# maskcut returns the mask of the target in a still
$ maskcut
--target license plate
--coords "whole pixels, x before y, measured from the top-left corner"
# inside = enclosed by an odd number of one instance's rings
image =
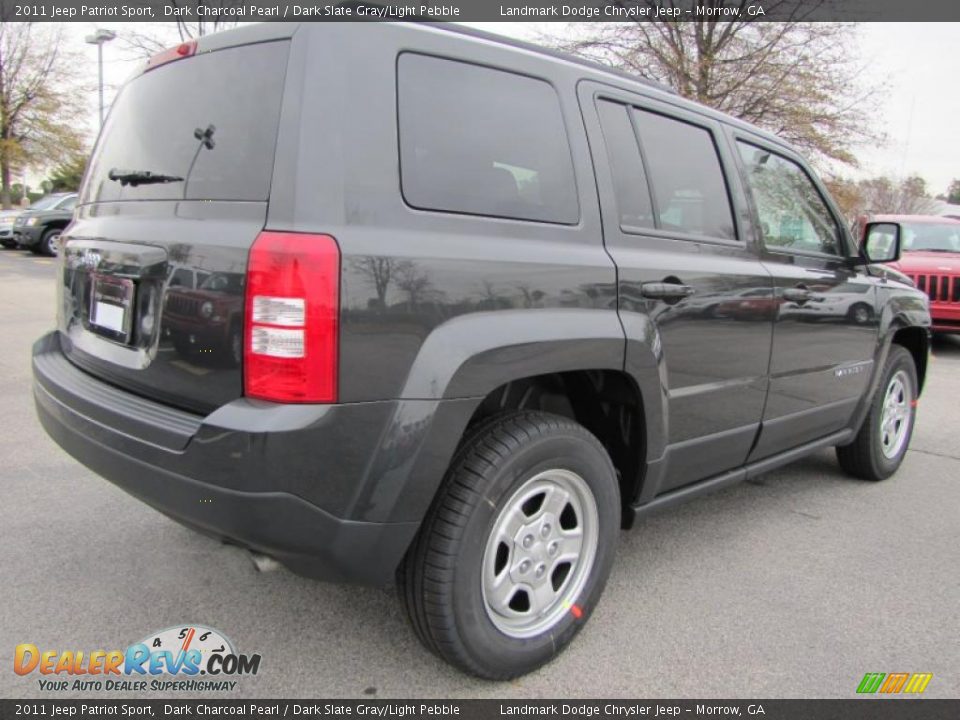
[[[132,311],[135,285],[132,280],[109,276],[93,275],[89,320],[92,330],[121,343],[128,343],[131,338]]]

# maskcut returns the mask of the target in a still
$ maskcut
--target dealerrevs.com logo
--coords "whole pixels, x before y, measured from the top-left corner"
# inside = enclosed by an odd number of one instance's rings
[[[257,675],[262,657],[258,654],[247,655],[237,653],[229,640],[217,630],[199,625],[182,625],[153,633],[123,650],[43,650],[30,643],[17,644],[14,655],[14,672],[22,676],[39,675],[37,682],[41,691],[232,691],[238,684],[237,676]]]

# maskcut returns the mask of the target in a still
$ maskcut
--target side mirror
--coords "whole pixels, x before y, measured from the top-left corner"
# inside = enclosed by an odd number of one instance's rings
[[[901,227],[898,223],[882,222],[867,223],[864,228],[862,251],[867,263],[889,263],[899,261],[901,254]]]

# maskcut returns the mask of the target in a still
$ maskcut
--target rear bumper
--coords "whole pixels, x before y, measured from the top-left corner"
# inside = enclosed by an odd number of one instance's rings
[[[74,367],[61,353],[56,332],[40,338],[33,348],[34,395],[40,422],[52,438],[80,462],[132,495],[187,526],[275,557],[297,573],[322,579],[378,585],[388,584],[420,524],[416,521],[374,522],[341,517],[329,508],[358,508],[350,501],[363,486],[364,471],[373,451],[362,442],[344,443],[338,432],[357,433],[362,426],[375,443],[380,435],[370,424],[389,403],[312,407],[246,403],[239,411],[224,414],[224,407],[205,418],[171,408],[119,390]],[[321,439],[316,427],[325,428],[328,442],[337,446],[341,467],[327,470],[318,460],[317,448],[302,445],[307,438]],[[296,466],[311,468],[312,499],[290,491],[297,481],[283,473]],[[291,448],[283,439],[297,441],[300,458],[290,458]],[[343,488],[340,479],[353,476],[354,488]],[[326,497],[328,507],[321,507],[318,499]]]

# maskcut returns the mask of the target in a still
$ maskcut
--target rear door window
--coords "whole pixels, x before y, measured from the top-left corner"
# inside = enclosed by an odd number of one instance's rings
[[[633,107],[631,113],[638,131],[646,165],[653,188],[653,195],[659,228],[668,231],[731,240],[737,237],[728,193],[718,153],[711,133],[708,129],[677,119]]]
[[[557,94],[548,82],[525,76],[462,62],[404,52],[398,61],[398,105],[402,192],[407,203],[415,208],[477,215],[568,224],[575,224],[580,218],[570,148]]]
[[[91,169],[83,193],[83,202],[126,200],[177,199],[266,201],[269,194],[289,42],[283,41],[230,48],[175,61],[144,73],[124,87],[112,107],[100,141],[91,161]],[[180,181],[158,184],[125,185],[108,177],[111,170],[148,172],[180,177]]]
[[[597,105],[602,132],[610,166],[619,215],[621,229],[628,231],[632,228],[642,229],[656,227],[649,187],[639,148],[626,106],[602,99]]]

